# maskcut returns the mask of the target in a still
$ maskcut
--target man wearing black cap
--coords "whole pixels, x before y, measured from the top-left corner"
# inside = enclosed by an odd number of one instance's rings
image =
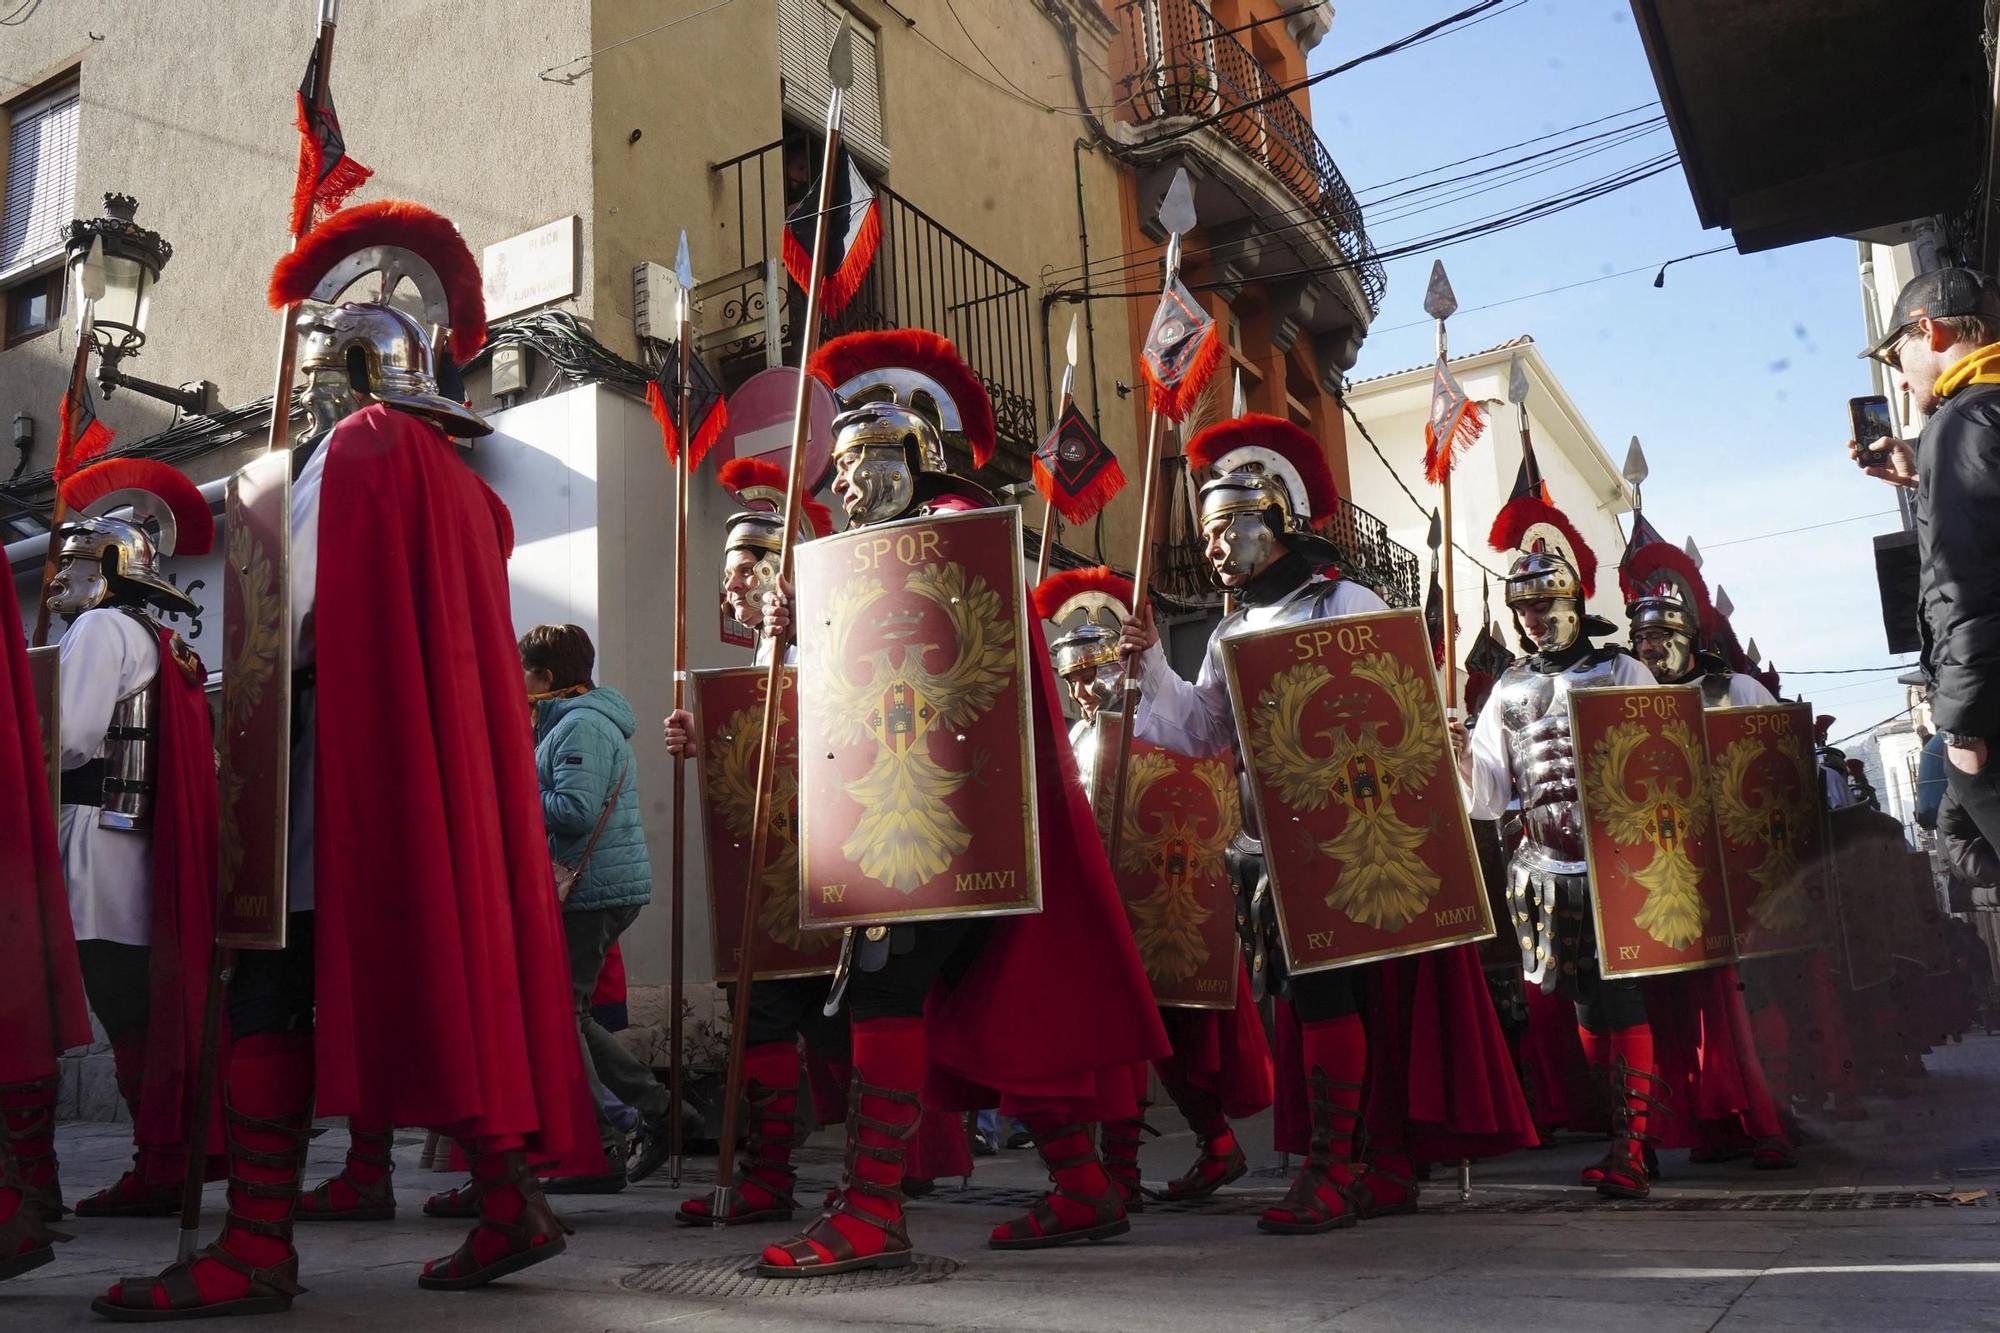
[[[1889,332],[1863,354],[1890,365],[1915,408],[1928,417],[1913,454],[1904,441],[1867,441],[1865,447],[1888,450],[1889,463],[1865,469],[1891,484],[1914,489],[1920,572],[1920,627],[1934,719],[1947,744],[1949,786],[1989,840],[2000,838],[2000,775],[1991,762],[1988,745],[2000,741],[2000,525],[1993,520],[2000,511],[2000,288],[1989,276],[1966,269],[1946,268],[1916,277],[1901,291]]]

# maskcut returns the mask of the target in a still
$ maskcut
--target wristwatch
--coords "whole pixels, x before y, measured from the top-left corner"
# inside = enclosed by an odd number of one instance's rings
[[[1968,749],[1981,742],[1984,738],[1948,731],[1939,731],[1948,748],[1957,749]]]

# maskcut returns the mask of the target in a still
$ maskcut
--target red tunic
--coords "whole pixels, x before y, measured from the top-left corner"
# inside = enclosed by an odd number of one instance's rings
[[[1160,1063],[1163,1080],[1179,1079],[1219,1100],[1225,1115],[1234,1118],[1252,1116],[1271,1106],[1274,1098],[1274,1074],[1270,1042],[1254,999],[1247,967],[1240,962],[1236,1004],[1232,1011],[1162,1008],[1160,1013],[1173,1047],[1171,1058]]]
[[[176,635],[159,628],[159,758],[151,840],[152,878],[151,958],[142,1099],[133,1138],[141,1161],[159,1184],[180,1178],[192,1108],[192,1083],[198,1066],[206,989],[213,945],[217,874],[218,800],[212,729],[201,664],[190,652],[185,664],[173,653]],[[220,1113],[220,1076],[212,1084],[208,1155],[224,1152],[224,1118]],[[225,1022],[216,1069],[227,1069],[228,1036]]]
[[[29,1082],[54,1076],[60,1051],[90,1042],[90,1029],[58,849],[39,719],[29,679],[19,609],[11,580],[0,581],[0,681],[0,1083]]]
[[[314,614],[317,667],[316,857],[318,1110],[397,1125],[428,1127],[494,1150],[524,1145],[537,1155],[564,1157],[572,1170],[596,1153],[557,901],[554,894],[510,607],[506,562],[513,542],[509,514],[433,425],[377,404],[341,421],[326,442]]]

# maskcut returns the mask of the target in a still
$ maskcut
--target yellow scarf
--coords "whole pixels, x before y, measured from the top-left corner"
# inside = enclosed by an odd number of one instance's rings
[[[533,693],[527,694],[531,726],[531,731],[538,727],[542,706],[550,701],[581,696],[594,688],[586,683],[547,692]]]
[[[1984,346],[1964,356],[1936,379],[1934,391],[1941,400],[1972,384],[2000,384],[2000,342]]]

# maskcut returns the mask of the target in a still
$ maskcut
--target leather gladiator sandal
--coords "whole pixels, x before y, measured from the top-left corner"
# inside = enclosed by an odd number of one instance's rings
[[[1362,1119],[1359,1105],[1362,1083],[1332,1080],[1315,1064],[1307,1078],[1312,1131],[1304,1164],[1282,1201],[1259,1216],[1258,1229],[1271,1234],[1307,1235],[1354,1227],[1361,1219],[1361,1204],[1351,1180],[1335,1176],[1336,1166],[1350,1173],[1353,1167],[1352,1144]],[[1348,1126],[1340,1136],[1347,1148],[1337,1155],[1333,1148],[1336,1118]],[[1336,1093],[1352,1093],[1353,1105],[1335,1098]],[[1328,1199],[1329,1194],[1342,1202],[1337,1209]]]
[[[15,1152],[16,1135],[10,1122],[16,1117],[0,1113],[0,1282],[30,1271],[53,1261],[53,1244],[73,1239],[70,1235],[50,1229],[48,1222],[52,1219],[43,1206],[35,1202]],[[37,1084],[0,1086],[0,1093],[33,1091]]]
[[[1645,1130],[1651,1116],[1664,1110],[1663,1101],[1641,1085],[1642,1080],[1663,1092],[1666,1083],[1650,1070],[1639,1069],[1617,1057],[1608,1068],[1613,1090],[1613,1138],[1610,1153],[1600,1165],[1601,1174],[1594,1184],[1600,1196],[1640,1200],[1650,1196],[1650,1182],[1656,1171],[1648,1157],[1656,1138]]]
[[[145,1183],[144,1152],[135,1146],[132,1167],[110,1186],[78,1201],[74,1211],[79,1218],[141,1218],[175,1216],[180,1212],[181,1182],[152,1185]],[[136,1128],[140,1115],[145,1040],[143,1031],[129,1034],[113,1043],[114,1073],[117,1087]]]
[[[912,1249],[903,1212],[902,1177],[923,1109],[917,1094],[863,1083],[858,1063],[850,1087],[843,1179],[817,1220],[798,1237],[767,1250],[757,1266],[759,1276],[782,1279],[827,1276],[856,1270],[899,1268],[910,1264]],[[843,1220],[880,1232],[882,1249],[862,1254],[839,1224]],[[871,1108],[900,1113],[908,1117],[895,1122],[869,1113]],[[861,1199],[874,1200],[884,1211],[861,1206]],[[769,1257],[776,1250],[789,1261],[780,1264]],[[863,1134],[880,1142],[863,1142]]]
[[[1209,1093],[1183,1085],[1168,1087],[1169,1094],[1197,1136],[1202,1154],[1184,1174],[1168,1182],[1158,1197],[1170,1202],[1188,1202],[1206,1198],[1247,1173],[1247,1158],[1216,1097]]]
[[[770,1043],[769,1066],[760,1069],[759,1047],[746,1053],[745,1076],[749,1112],[738,1181],[730,1196],[730,1212],[719,1217],[714,1214],[712,1197],[689,1198],[680,1204],[674,1220],[687,1226],[740,1225],[771,1221],[790,1221],[800,1205],[794,1194],[797,1174],[789,1159],[804,1137],[798,1117],[798,1056],[792,1044]],[[788,1085],[780,1081],[787,1071],[792,1079]]]
[[[431,1195],[422,1207],[424,1216],[458,1220],[469,1220],[479,1216],[479,1199],[483,1189],[482,1181],[472,1179],[450,1190]]]
[[[1085,1127],[1075,1124],[1051,1127],[1038,1123],[1032,1126],[1043,1163],[1048,1168],[1054,1188],[1033,1205],[1026,1215],[998,1226],[989,1237],[989,1247],[998,1250],[1023,1250],[1049,1248],[1081,1241],[1099,1241],[1130,1232],[1130,1223],[1116,1183],[1101,1162]],[[1091,1190],[1093,1170],[1103,1185]]]
[[[474,1157],[474,1181],[480,1186],[478,1223],[454,1253],[426,1264],[417,1284],[427,1290],[456,1291],[480,1286],[562,1254],[572,1229],[554,1214],[523,1151],[514,1150]],[[495,1249],[493,1239],[505,1244]]]
[[[1363,1220],[1418,1213],[1421,1187],[1407,1149],[1401,1146],[1392,1147],[1373,1143],[1363,1130],[1364,1145],[1358,1155],[1362,1168],[1353,1188]]]
[[[350,1144],[342,1171],[301,1196],[295,1213],[299,1221],[392,1221],[396,1215],[391,1149],[394,1137],[392,1129],[370,1130],[350,1126]]]
[[[229,1315],[264,1315],[289,1311],[293,1298],[307,1291],[298,1281],[298,1258],[293,1246],[292,1213],[299,1193],[311,1127],[310,1114],[262,1119],[225,1105],[229,1157],[228,1208],[222,1237],[197,1251],[191,1259],[172,1264],[155,1277],[124,1278],[105,1295],[92,1302],[94,1312],[119,1322],[160,1322]],[[240,1296],[209,1301],[196,1280],[195,1267],[211,1261],[241,1278],[246,1288]],[[283,1255],[275,1262],[259,1265],[233,1251],[231,1243],[245,1237],[279,1243]],[[280,1205],[278,1219],[247,1217],[238,1205],[255,1200]],[[246,1146],[245,1134],[282,1142],[288,1146],[274,1151]],[[247,1165],[269,1173],[285,1172],[287,1179],[247,1180],[240,1169]]]
[[[63,1203],[58,1161],[54,1151],[54,1103],[59,1082],[58,1075],[22,1083],[0,1085],[0,1117],[26,1206],[37,1211],[46,1222],[57,1222],[70,1211]]]
[[[1099,1128],[1102,1165],[1116,1189],[1126,1215],[1143,1211],[1145,1195],[1138,1160],[1138,1155],[1145,1131],[1149,1128],[1141,1118],[1104,1121]]]

